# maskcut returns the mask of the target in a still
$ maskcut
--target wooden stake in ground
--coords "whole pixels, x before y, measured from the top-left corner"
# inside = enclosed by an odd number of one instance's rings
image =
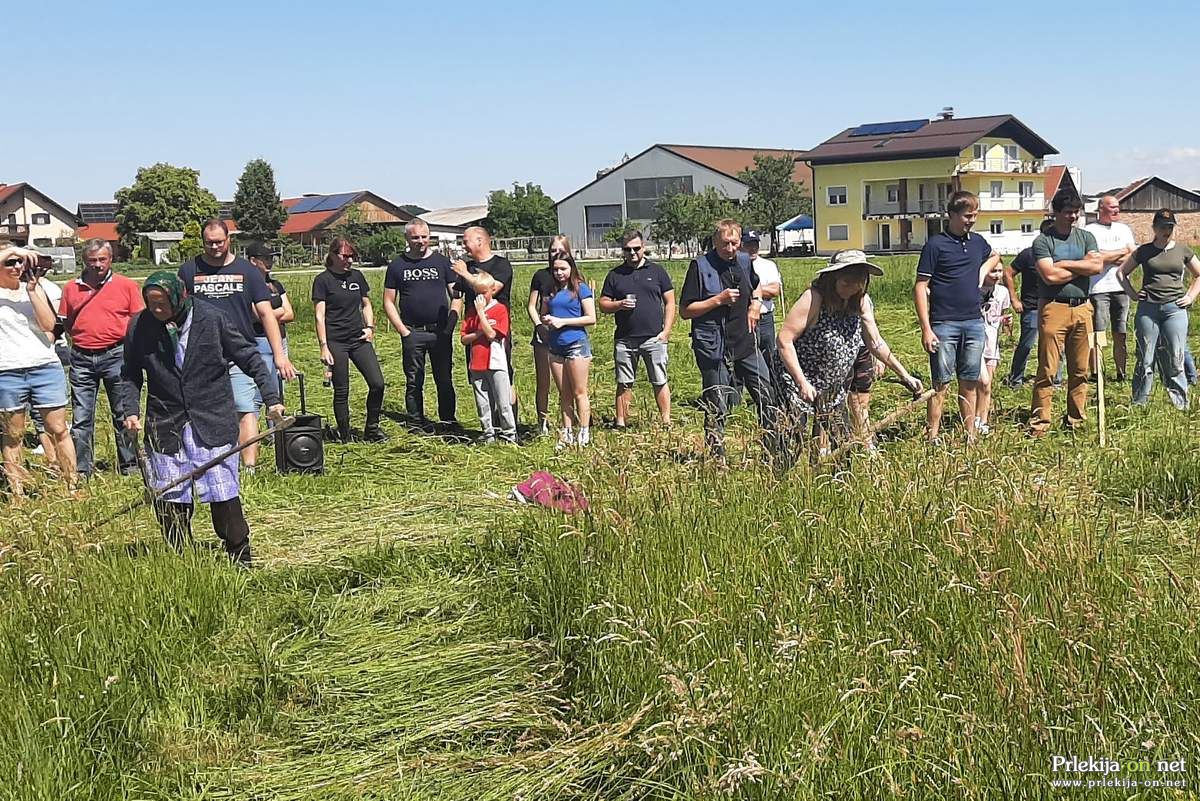
[[[1101,447],[1106,447],[1106,427],[1103,348],[1107,343],[1107,336],[1105,331],[1094,331],[1092,337],[1092,346],[1094,357],[1095,372],[1097,383],[1098,421],[1099,431],[1099,443]]]

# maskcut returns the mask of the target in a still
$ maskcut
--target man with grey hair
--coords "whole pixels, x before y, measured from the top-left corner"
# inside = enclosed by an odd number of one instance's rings
[[[438,399],[438,419],[443,426],[456,428],[456,396],[453,381],[453,337],[461,309],[461,299],[451,299],[450,287],[458,280],[446,255],[430,249],[430,233],[428,224],[418,218],[408,222],[405,227],[407,249],[388,266],[385,278],[384,311],[402,338],[403,368],[406,380],[405,401],[406,413],[414,424],[424,429],[431,428],[424,411],[425,358],[430,358]]]
[[[1127,319],[1130,300],[1119,282],[1118,271],[1125,258],[1137,248],[1136,240],[1129,226],[1119,221],[1120,211],[1118,199],[1112,195],[1103,195],[1098,202],[1098,220],[1085,226],[1085,230],[1093,234],[1098,244],[1103,265],[1103,271],[1091,279],[1089,294],[1093,307],[1094,332],[1111,331],[1117,382],[1125,380],[1128,357],[1127,344]],[[1099,363],[1099,350],[1092,354],[1092,372],[1103,370],[1103,365]]]
[[[124,362],[123,343],[130,320],[145,307],[138,283],[112,270],[112,247],[106,240],[92,238],[84,247],[84,267],[79,278],[64,285],[59,312],[64,330],[70,338],[69,373],[72,401],[71,434],[76,453],[77,471],[85,478],[94,472],[93,445],[96,401],[100,385],[104,386],[116,433],[117,467],[124,475],[136,470],[135,452],[122,435],[124,422],[119,410],[123,389],[122,369]]]

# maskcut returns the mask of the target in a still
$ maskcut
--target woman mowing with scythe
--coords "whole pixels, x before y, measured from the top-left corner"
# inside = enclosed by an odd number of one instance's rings
[[[124,374],[127,384],[123,407],[126,430],[135,431],[144,428],[137,410],[144,378],[148,386],[145,427],[149,466],[157,492],[238,444],[238,419],[227,365],[233,363],[254,379],[273,421],[280,424],[284,410],[277,383],[269,373],[256,347],[211,304],[193,304],[176,274],[161,270],[149,276],[142,289],[147,308],[133,319],[126,337]],[[194,487],[201,503],[209,503],[213,526],[231,559],[243,565],[250,563],[249,529],[239,496],[239,454],[235,452],[200,476],[169,491],[154,501],[154,509],[167,542],[179,550],[190,537]]]

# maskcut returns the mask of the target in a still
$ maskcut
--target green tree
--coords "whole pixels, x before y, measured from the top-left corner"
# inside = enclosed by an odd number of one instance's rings
[[[653,238],[660,245],[666,245],[665,254],[669,257],[675,244],[686,245],[691,253],[691,242],[695,239],[694,210],[693,195],[680,192],[675,192],[660,198],[657,208],[657,216],[650,226]]]
[[[183,226],[184,237],[176,247],[180,261],[185,261],[200,255],[203,251],[200,222],[191,221]]]
[[[695,242],[699,250],[703,251],[710,241],[717,222],[727,218],[739,219],[739,212],[737,204],[714,187],[709,186],[699,193],[689,197],[691,233],[690,241]]]
[[[262,158],[248,162],[238,182],[232,209],[233,218],[237,222],[239,233],[245,237],[265,242],[275,238],[289,215],[280,201],[272,166]]]
[[[484,224],[492,235],[498,237],[547,236],[556,233],[558,225],[557,216],[552,199],[545,194],[539,185],[527,183],[523,186],[514,181],[512,191],[494,190],[488,195],[488,215]]]
[[[377,266],[388,264],[402,253],[408,247],[403,227],[393,226],[387,226],[357,241],[356,245],[360,259],[363,263]]]
[[[366,221],[360,207],[352,204],[337,220],[330,230],[333,235],[348,238],[357,245],[371,235],[377,231],[378,227]]]
[[[614,246],[618,246],[627,233],[631,233],[638,230],[638,226],[635,222],[618,218],[614,223],[613,227],[606,231],[602,238],[604,243]]]
[[[748,185],[748,195],[742,210],[747,223],[770,232],[770,254],[777,253],[778,237],[777,227],[800,213],[812,213],[812,199],[804,190],[803,182],[793,181],[794,159],[790,156],[773,157],[757,154],[754,158],[755,166],[740,173],[738,178]]]
[[[131,250],[137,246],[137,234],[142,232],[161,231],[181,231],[188,222],[202,222],[215,216],[218,210],[218,202],[212,193],[200,186],[198,170],[159,163],[149,167],[138,168],[133,185],[119,189],[115,195],[118,206],[116,215],[117,229],[123,246]]]

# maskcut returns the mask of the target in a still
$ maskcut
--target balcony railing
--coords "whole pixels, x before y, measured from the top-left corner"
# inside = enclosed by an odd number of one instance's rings
[[[980,198],[980,211],[1025,211],[1044,210],[1045,204],[1043,198],[1040,194],[1028,197],[1020,197],[1008,196],[1000,198],[994,198],[986,194]]]
[[[0,223],[0,238],[11,239],[27,239],[29,235],[29,226],[25,224]]]
[[[957,169],[958,173],[977,172],[1039,174],[1045,171],[1044,160],[1039,159],[1029,160],[1016,160],[1005,157],[991,158],[960,160]]]

